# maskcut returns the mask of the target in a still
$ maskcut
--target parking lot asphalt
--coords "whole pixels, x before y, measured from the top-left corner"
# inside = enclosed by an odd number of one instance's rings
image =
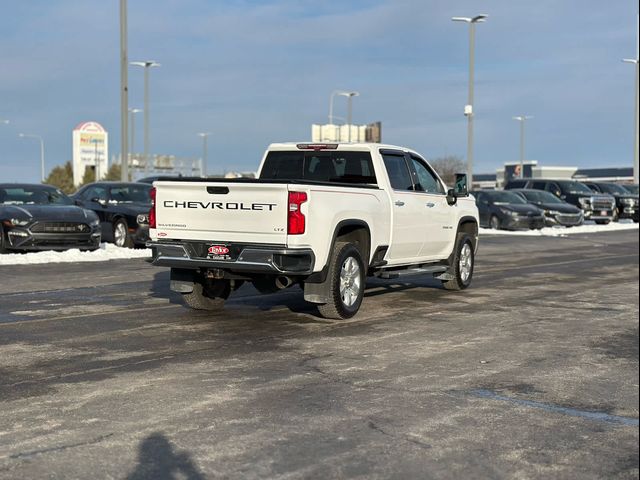
[[[74,478],[155,479],[252,478],[638,478],[638,231],[553,238],[525,237],[482,237],[472,288],[462,293],[445,291],[430,277],[370,281],[360,315],[347,321],[322,320],[297,287],[272,296],[260,296],[247,284],[235,293],[222,311],[215,313],[188,311],[168,289],[168,272],[140,260],[0,267],[0,479]]]

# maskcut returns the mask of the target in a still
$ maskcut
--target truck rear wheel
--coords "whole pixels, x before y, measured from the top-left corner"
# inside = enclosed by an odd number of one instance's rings
[[[352,318],[359,310],[364,295],[365,283],[365,269],[361,254],[354,243],[338,242],[334,246],[334,250],[330,262],[327,280],[329,284],[329,303],[318,305],[319,313],[325,318],[340,319]]]
[[[229,295],[231,289],[229,280],[218,280],[213,284],[206,287],[201,283],[194,283],[192,292],[188,293],[183,293],[182,297],[187,305],[192,308],[198,310],[207,310],[209,311],[218,310],[222,308],[226,299]]]
[[[444,288],[448,290],[464,290],[470,285],[473,274],[475,258],[473,244],[471,237],[466,234],[459,234],[454,257],[451,267],[451,273],[454,278],[450,280],[446,280],[442,282]]]

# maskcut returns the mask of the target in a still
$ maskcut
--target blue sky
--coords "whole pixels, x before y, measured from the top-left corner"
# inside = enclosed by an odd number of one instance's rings
[[[360,91],[352,106],[354,123],[383,122],[383,142],[409,146],[432,158],[449,154],[466,155],[466,120],[462,113],[467,94],[468,64],[468,25],[451,22],[450,17],[489,13],[488,22],[477,26],[475,100],[475,173],[487,173],[519,157],[519,126],[511,117],[522,114],[535,116],[527,125],[527,157],[543,164],[587,167],[632,165],[634,81],[633,67],[620,61],[636,55],[636,3],[629,0],[606,2],[587,0],[487,1],[472,0],[306,1],[129,0],[129,60],[154,59],[163,66],[150,72],[151,151],[195,158],[201,154],[200,131],[210,131],[209,172],[255,169],[266,146],[271,142],[309,140],[312,123],[326,123],[330,91],[337,89]],[[119,152],[119,2],[99,0],[50,0],[5,1],[0,18],[0,119],[10,119],[10,125],[0,124],[0,178],[4,181],[39,181],[39,151],[37,141],[17,137],[19,132],[35,133],[44,137],[47,169],[71,159],[71,131],[80,121],[99,121],[110,132],[110,154]],[[130,107],[142,107],[142,69],[132,67],[129,73]],[[346,99],[337,97],[334,115],[345,116]],[[135,145],[142,147],[141,127]]]

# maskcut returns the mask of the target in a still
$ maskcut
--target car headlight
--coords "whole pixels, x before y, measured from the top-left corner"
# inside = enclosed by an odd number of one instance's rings
[[[90,221],[89,224],[90,226],[95,227],[99,225],[100,223],[99,217],[98,219],[96,216],[96,218]]]
[[[9,220],[9,223],[13,226],[26,226],[29,222],[29,220],[17,219],[18,218],[13,218]]]
[[[627,206],[633,206],[636,204],[636,200],[631,198],[622,198],[621,201],[621,203]]]
[[[137,215],[137,223],[140,225],[147,225],[149,224],[148,215],[146,214],[141,214]]]
[[[546,214],[552,216],[562,215],[561,214],[561,212],[552,210],[548,211],[546,211]]]
[[[583,197],[584,198],[579,198],[579,202],[582,207],[586,207],[590,205],[590,203],[591,203],[589,198]]]
[[[508,215],[515,217],[519,216],[518,215],[518,213],[514,211],[504,208],[500,208],[500,211],[505,214]]]

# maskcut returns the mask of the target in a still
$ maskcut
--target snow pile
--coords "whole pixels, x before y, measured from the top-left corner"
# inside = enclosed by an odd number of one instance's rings
[[[118,247],[113,244],[102,243],[97,251],[85,252],[75,249],[60,252],[50,251],[27,253],[18,253],[4,254],[0,255],[0,266],[7,265],[22,265],[52,263],[93,262],[97,262],[118,259],[143,258],[150,258],[151,254],[151,249],[138,249],[122,248]]]
[[[638,224],[630,222],[611,223],[607,225],[599,225],[589,222],[581,226],[566,228],[568,227],[548,227],[538,230],[520,230],[516,231],[496,230],[485,228],[480,228],[480,235],[495,235],[518,236],[537,236],[560,237],[564,237],[570,234],[578,234],[593,233],[608,232],[626,230],[638,230]]]

